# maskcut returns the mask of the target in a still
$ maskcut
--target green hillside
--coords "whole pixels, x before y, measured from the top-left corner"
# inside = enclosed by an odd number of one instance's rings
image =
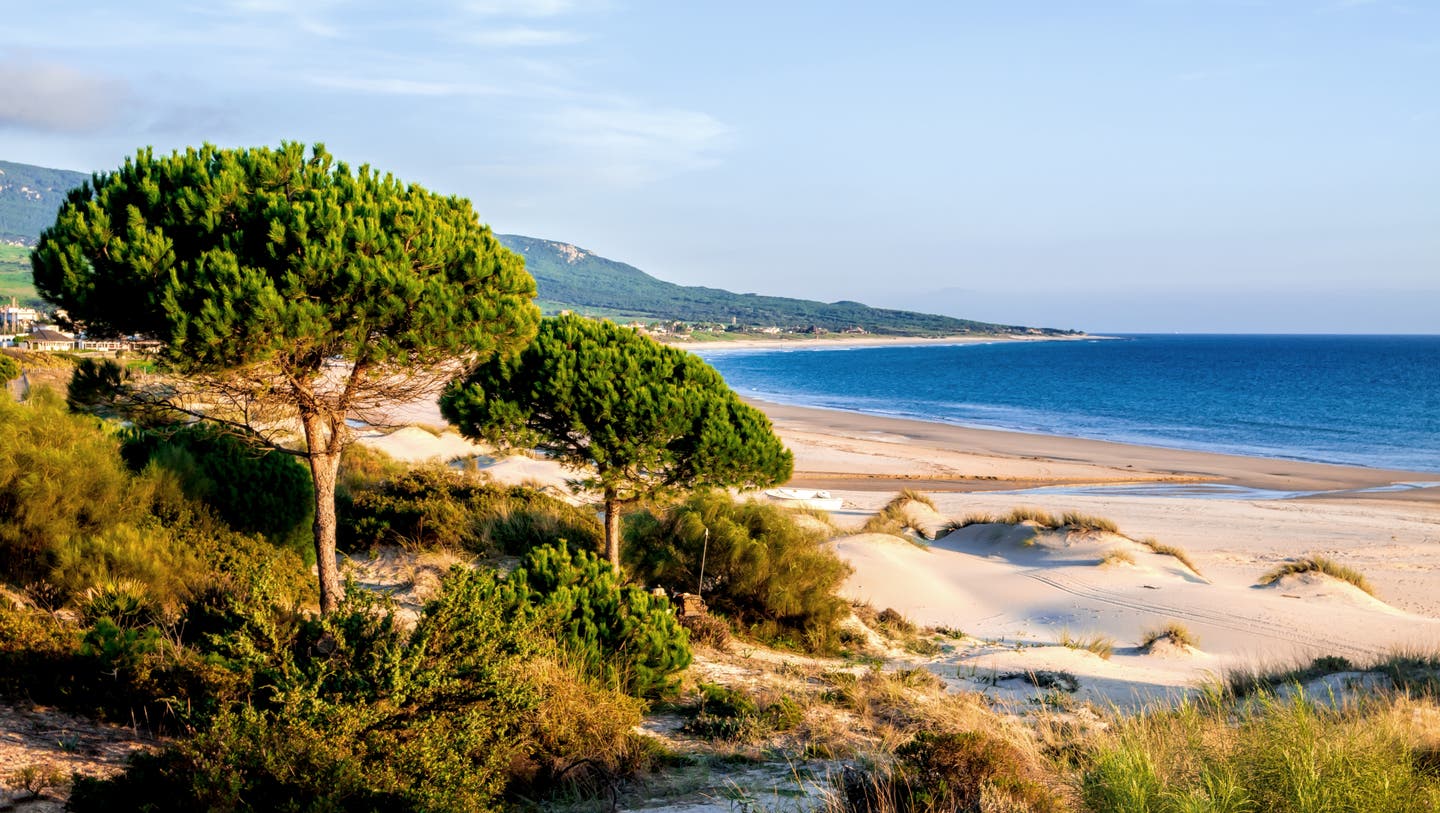
[[[536,278],[540,303],[548,314],[564,310],[625,320],[721,324],[746,329],[776,328],[794,332],[816,328],[831,332],[859,329],[874,334],[925,336],[963,333],[1062,332],[971,321],[932,314],[872,308],[854,301],[824,302],[732,292],[708,287],[678,285],[660,280],[628,264],[610,260],[565,243],[516,235],[497,235],[502,243],[525,257],[528,270]],[[39,304],[30,275],[28,248],[3,243],[34,244],[43,228],[50,226],[67,190],[90,178],[86,174],[0,161],[0,297]]]
[[[37,240],[41,230],[52,223],[67,191],[89,180],[90,176],[82,173],[0,161],[0,242],[22,242],[30,246]]]
[[[701,286],[682,286],[659,280],[632,266],[598,256],[569,244],[517,235],[497,235],[502,243],[525,257],[527,268],[536,280],[542,306],[549,312],[567,309],[594,315],[649,320],[732,324],[752,328],[806,329],[813,326],[833,332],[859,328],[871,333],[897,335],[949,335],[959,333],[1006,333],[1027,331],[1021,326],[991,324],[924,313],[873,308],[849,300],[831,303],[733,292]]]

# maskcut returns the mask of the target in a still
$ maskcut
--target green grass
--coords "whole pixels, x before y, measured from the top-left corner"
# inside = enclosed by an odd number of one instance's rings
[[[1258,812],[1385,811],[1392,813],[1415,813],[1440,809],[1440,772],[1433,770],[1435,732],[1425,727],[1437,710],[1432,703],[1401,697],[1379,698],[1336,706],[1301,694],[1285,700],[1263,693],[1240,707],[1206,701],[1185,702],[1173,710],[1119,718],[1088,747],[1079,782],[1085,809],[1099,811],[1179,813],[1194,811]]]
[[[1393,689],[1409,696],[1440,697],[1440,653],[1415,650],[1398,650],[1361,662],[1344,657],[1332,655],[1286,664],[1255,665],[1229,668],[1221,675],[1219,689],[1232,697],[1242,698],[1288,685],[1302,685],[1332,674],[1347,672],[1371,673],[1386,678]]]
[[[1142,634],[1140,647],[1147,652],[1164,639],[1177,646],[1198,648],[1199,640],[1190,630],[1178,621],[1171,621],[1161,626],[1147,630]]]
[[[935,506],[932,500],[922,493],[909,489],[903,489],[874,515],[869,518],[861,528],[861,533],[878,533],[902,536],[907,530],[914,531],[920,538],[927,538],[924,530],[914,525],[906,513],[906,507],[914,501],[928,506],[933,510]]]
[[[1263,575],[1257,583],[1261,585],[1270,585],[1289,575],[1297,575],[1307,573],[1320,573],[1349,583],[1372,596],[1376,595],[1373,587],[1360,572],[1321,556],[1312,556],[1282,564]]]

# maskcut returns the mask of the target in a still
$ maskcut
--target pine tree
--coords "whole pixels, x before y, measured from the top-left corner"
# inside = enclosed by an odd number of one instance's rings
[[[363,166],[353,172],[318,145],[307,155],[303,145],[288,142],[277,149],[222,149],[209,145],[160,157],[148,149],[71,192],[31,257],[37,289],[92,336],[141,334],[163,342],[164,377],[124,385],[131,400],[259,433],[266,442],[305,458],[315,484],[315,538],[323,612],[334,610],[341,597],[335,554],[335,482],[340,455],[355,434],[346,421],[386,423],[388,407],[436,391],[467,362],[516,350],[532,338],[539,315],[532,301],[536,290],[519,257],[504,249],[463,198],[440,196]]]
[[[609,322],[567,315],[542,321],[536,340],[515,357],[492,359],[451,384],[441,398],[442,413],[465,434],[504,446],[538,448],[571,467],[591,471],[576,486],[599,490],[604,498],[607,555],[613,567],[620,568],[620,510],[623,505],[675,488],[716,487],[761,487],[788,479],[793,461],[762,412],[740,401],[717,372],[695,356]]]

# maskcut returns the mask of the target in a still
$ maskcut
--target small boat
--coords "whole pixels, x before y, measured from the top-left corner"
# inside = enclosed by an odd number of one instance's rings
[[[777,488],[765,491],[764,494],[771,499],[791,507],[806,507],[829,511],[842,509],[843,499],[836,497],[832,497],[828,491],[791,488]]]

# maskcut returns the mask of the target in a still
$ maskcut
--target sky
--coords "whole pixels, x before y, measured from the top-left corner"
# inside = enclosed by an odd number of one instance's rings
[[[0,159],[85,171],[112,169],[142,146],[166,151],[204,142],[236,147],[322,141],[337,158],[469,199],[495,231],[565,241],[681,284],[938,312],[987,321],[1111,332],[1285,332],[1440,333],[1440,4],[1431,0],[950,0],[946,2],[646,2],[623,0],[200,0],[186,2],[54,0],[9,4],[0,46]]]

